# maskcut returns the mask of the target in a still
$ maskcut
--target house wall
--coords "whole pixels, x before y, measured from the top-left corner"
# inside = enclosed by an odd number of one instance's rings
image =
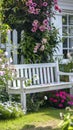
[[[73,13],[73,0],[58,0],[58,5],[61,7],[62,11],[61,13],[56,13],[56,17],[55,15],[56,20],[53,21],[57,29],[58,28],[59,29],[59,33],[61,38],[62,38],[62,14],[64,14],[69,13],[69,14]],[[56,53],[54,53],[55,56],[59,56],[59,58],[63,58],[63,48],[62,50],[63,46],[62,41],[61,44],[60,42],[57,50]]]

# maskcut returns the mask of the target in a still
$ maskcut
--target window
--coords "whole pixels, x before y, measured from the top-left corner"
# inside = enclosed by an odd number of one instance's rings
[[[62,30],[63,44],[63,51],[64,57],[66,60],[67,56],[67,53],[69,53],[73,52],[73,15],[72,15],[66,14],[68,15],[63,15],[62,18]]]

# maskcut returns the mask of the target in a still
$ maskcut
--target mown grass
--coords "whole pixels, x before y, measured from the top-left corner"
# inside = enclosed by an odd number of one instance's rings
[[[5,121],[0,120],[0,130],[60,130],[60,128],[58,128],[58,124],[59,124],[61,120],[60,119],[59,113],[62,112],[66,113],[65,112],[65,110],[56,109],[50,108],[46,108],[44,109],[37,111],[39,112],[28,113],[22,117],[16,119],[8,120],[3,120]]]

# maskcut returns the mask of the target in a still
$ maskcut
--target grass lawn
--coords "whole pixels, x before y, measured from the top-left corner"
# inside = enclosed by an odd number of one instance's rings
[[[60,109],[46,108],[41,110],[40,110],[37,112],[29,113],[25,115],[22,117],[16,119],[8,120],[0,121],[0,130],[60,130],[58,127],[58,125],[60,122],[61,121],[59,115],[60,112],[64,112],[65,114],[65,110]]]

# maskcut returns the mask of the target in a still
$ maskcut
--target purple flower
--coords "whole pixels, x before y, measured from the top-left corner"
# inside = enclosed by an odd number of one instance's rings
[[[32,32],[36,32],[37,30],[36,26],[35,28],[34,26],[31,30]]]
[[[72,106],[73,106],[73,101],[69,101],[68,104]]]
[[[39,22],[37,21],[39,20],[34,20],[32,24],[32,26],[36,26],[37,27]]]
[[[36,7],[37,5],[34,1],[32,4],[33,7]]]
[[[34,14],[35,10],[35,8],[30,6],[29,5],[29,9],[28,12],[32,14]]]
[[[63,104],[60,103],[58,106],[61,107],[63,107]]]
[[[47,2],[43,2],[43,4],[42,5],[46,7],[48,4]]]
[[[0,71],[0,76],[4,76],[5,72],[6,71]]]
[[[42,24],[39,28],[40,31],[42,32],[46,30],[46,27],[43,25]]]
[[[39,14],[40,10],[39,8],[36,8],[34,12],[34,14]]]
[[[54,4],[57,4],[58,2],[58,0],[54,0]]]
[[[46,19],[44,19],[43,22],[44,25],[48,25],[48,20]]]

